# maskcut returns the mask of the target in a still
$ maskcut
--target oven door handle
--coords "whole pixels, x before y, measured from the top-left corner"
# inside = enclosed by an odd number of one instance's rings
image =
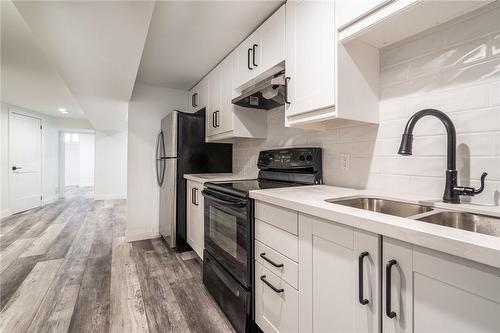
[[[201,194],[208,199],[224,205],[228,205],[234,207],[244,207],[248,204],[247,200],[243,200],[233,199],[233,197],[217,193],[208,189],[204,189]]]

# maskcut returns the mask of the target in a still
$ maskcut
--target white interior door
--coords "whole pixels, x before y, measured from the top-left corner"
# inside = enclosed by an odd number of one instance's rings
[[[9,140],[10,188],[10,204],[12,213],[15,213],[41,206],[42,199],[41,178],[41,119],[14,113],[10,113]]]

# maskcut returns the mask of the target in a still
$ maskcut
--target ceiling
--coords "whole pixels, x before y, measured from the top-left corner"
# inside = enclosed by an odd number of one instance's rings
[[[56,116],[61,116],[57,109],[63,107],[71,112],[68,117],[87,118],[96,130],[123,130],[127,128],[128,105],[136,80],[144,83],[185,90],[190,89],[247,36],[278,8],[284,1],[108,1],[31,1],[15,0],[11,2],[2,0],[2,42],[1,65],[2,101]]]
[[[100,130],[123,130],[127,128],[128,103],[132,93],[151,17],[154,7],[154,2],[146,1],[14,1],[15,6],[36,36],[75,98],[81,106],[94,128]]]
[[[145,83],[186,90],[190,89],[268,17],[279,8],[284,1],[162,1],[157,3],[152,18],[138,74],[137,80]]]
[[[85,116],[82,110],[65,83],[40,47],[35,37],[18,12],[14,5],[9,1],[1,1],[1,97],[3,102],[38,111],[53,116],[59,117],[84,118]],[[61,114],[57,109],[66,108],[70,113],[66,115]]]

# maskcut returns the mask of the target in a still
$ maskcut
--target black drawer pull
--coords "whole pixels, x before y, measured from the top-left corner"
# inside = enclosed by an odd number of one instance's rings
[[[262,281],[274,291],[277,293],[281,293],[284,292],[284,289],[280,288],[279,289],[275,287],[265,279],[266,277],[267,276],[263,275],[261,276],[260,277],[261,281]]]
[[[396,312],[392,311],[391,306],[391,272],[392,266],[396,265],[397,261],[393,259],[387,263],[386,268],[386,313],[387,317],[392,318],[396,317]]]
[[[359,288],[358,297],[359,303],[363,305],[367,305],[369,302],[369,300],[364,298],[364,294],[363,296],[364,291],[363,280],[364,280],[363,273],[363,259],[370,254],[366,250],[359,255],[358,262],[358,284]]]
[[[260,257],[268,262],[275,267],[279,268],[284,267],[284,264],[278,264],[273,261],[265,256],[266,254],[267,253],[262,253],[261,252]]]

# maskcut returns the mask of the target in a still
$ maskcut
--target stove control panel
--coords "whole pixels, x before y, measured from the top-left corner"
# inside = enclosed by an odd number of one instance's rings
[[[313,148],[297,148],[281,149],[261,151],[259,154],[258,162],[257,164],[259,169],[263,170],[268,169],[296,169],[298,168],[303,169],[310,168],[316,170],[321,170],[322,159],[321,148]]]

